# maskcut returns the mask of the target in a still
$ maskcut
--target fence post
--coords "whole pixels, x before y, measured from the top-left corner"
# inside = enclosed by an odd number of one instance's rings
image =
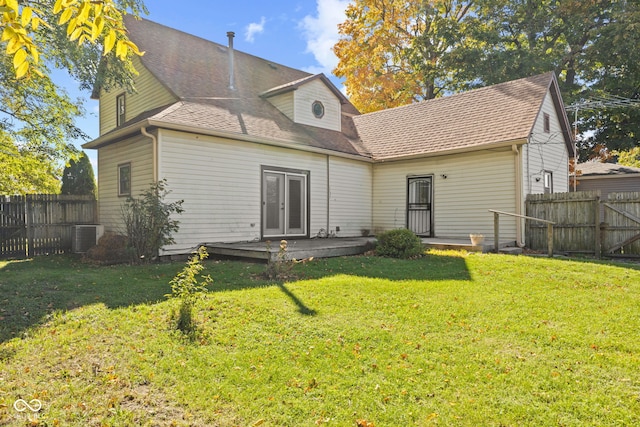
[[[594,200],[595,218],[595,246],[594,250],[596,259],[601,259],[602,251],[601,247],[602,243],[600,226],[601,220],[601,203],[600,196],[596,195]]]
[[[496,253],[499,253],[499,214],[496,212],[494,212],[494,248]]]
[[[554,238],[553,231],[553,224],[548,222],[547,226],[547,230],[548,250],[548,254],[549,258],[553,258],[553,248],[554,244],[553,239]]]
[[[24,198],[25,206],[25,219],[26,235],[27,239],[26,244],[27,242],[26,249],[26,257],[29,258],[33,255],[33,227],[31,215],[31,199],[29,195],[25,195],[25,200]]]

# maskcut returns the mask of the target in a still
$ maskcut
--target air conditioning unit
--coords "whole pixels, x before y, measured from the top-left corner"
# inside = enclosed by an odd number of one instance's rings
[[[104,225],[76,225],[72,227],[72,251],[75,253],[85,253],[87,250],[96,245],[99,239],[104,233]]]

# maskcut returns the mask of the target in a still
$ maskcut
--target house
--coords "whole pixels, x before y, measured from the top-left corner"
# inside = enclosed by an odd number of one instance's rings
[[[149,21],[128,19],[126,23],[132,40],[147,53],[137,60],[136,93],[96,90],[100,103],[100,136],[83,147],[98,150],[99,220],[107,230],[119,230],[121,205],[127,196],[138,194],[156,180],[166,179],[173,199],[185,199],[175,244],[164,249],[164,254],[185,252],[202,243],[254,241],[283,238],[309,238],[329,233],[341,237],[359,236],[405,226],[422,236],[468,237],[470,233],[492,234],[494,220],[488,209],[524,214],[524,199],[528,193],[568,191],[568,160],[574,150],[556,76],[549,73],[411,105],[362,115],[324,75],[314,75],[234,50],[232,32],[227,45],[217,44]],[[501,235],[514,241],[523,239],[522,222],[510,217],[501,222]]]
[[[599,191],[602,200],[606,200],[609,193],[624,192],[640,192],[640,168],[625,166],[615,163],[606,163],[594,160],[577,164],[577,169],[580,173],[577,180],[576,191]]]

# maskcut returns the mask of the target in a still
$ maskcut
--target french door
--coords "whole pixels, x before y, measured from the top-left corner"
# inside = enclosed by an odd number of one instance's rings
[[[412,231],[417,235],[427,237],[432,237],[432,176],[425,177],[412,177],[408,178],[407,211],[407,228]]]
[[[262,219],[263,237],[307,236],[307,175],[302,173],[288,172],[273,170],[263,170],[262,199]]]

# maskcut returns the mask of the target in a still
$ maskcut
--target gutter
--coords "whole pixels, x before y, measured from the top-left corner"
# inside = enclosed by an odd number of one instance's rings
[[[516,203],[515,210],[517,215],[524,215],[522,207],[523,205],[523,190],[522,186],[523,184],[521,162],[521,153],[515,143],[511,147],[514,154],[515,178],[515,195]],[[523,220],[516,216],[516,245],[521,248],[525,246],[522,226]]]
[[[196,134],[255,143],[277,147],[293,149],[308,152],[338,157],[370,163],[375,163],[372,158],[361,155],[347,153],[300,144],[299,142],[283,140],[276,140],[229,132],[224,132],[215,130],[165,122],[151,119],[145,119],[142,122],[112,131],[94,140],[82,145],[82,148],[89,149],[97,149],[114,142],[123,139],[139,132],[141,132],[141,128],[155,127],[170,130],[179,131]]]
[[[156,136],[150,133],[148,133],[146,127],[142,126],[140,129],[141,134],[146,137],[150,138],[152,141],[152,148],[153,152],[152,157],[152,175],[154,183],[158,183],[158,141]]]

